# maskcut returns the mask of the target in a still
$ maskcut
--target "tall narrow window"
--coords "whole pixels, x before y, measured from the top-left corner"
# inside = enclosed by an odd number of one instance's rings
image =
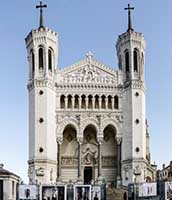
[[[35,56],[33,52],[33,50],[31,52],[31,56],[32,68],[32,72],[34,75],[35,69]]]
[[[81,99],[82,98],[81,104],[81,108],[84,108],[85,110],[86,106],[86,99],[85,101],[86,97],[85,95],[82,95]]]
[[[134,65],[134,72],[138,72],[138,53],[137,49],[134,49],[134,55],[133,59]]]
[[[98,109],[99,107],[99,96],[97,94],[95,97],[95,108]]]
[[[79,97],[80,96],[76,95],[75,96],[74,108],[79,108]]]
[[[50,48],[48,51],[48,67],[49,71],[53,72],[52,71],[52,50]]]
[[[126,72],[129,73],[129,69],[130,71],[129,67],[130,68],[129,64],[130,66],[129,61],[129,52],[127,50],[125,53],[125,64]]]
[[[39,69],[43,69],[43,62],[44,64],[43,59],[43,48],[41,46],[39,49]]]
[[[122,70],[122,63],[121,54],[119,57],[119,61],[118,66],[119,64],[119,69]]]
[[[91,109],[93,108],[92,96],[90,94],[88,97],[88,108]]]
[[[102,99],[102,101],[101,108],[104,109],[106,108],[106,104],[105,99],[106,98],[103,94]]]
[[[118,96],[115,96],[114,99],[114,107],[115,109],[119,109],[119,100]]]
[[[112,109],[112,97],[110,96],[108,96],[108,109]]]
[[[72,96],[70,95],[68,95],[68,108],[72,108]]]
[[[65,96],[63,94],[60,99],[60,104],[62,109],[66,108],[65,107]]]

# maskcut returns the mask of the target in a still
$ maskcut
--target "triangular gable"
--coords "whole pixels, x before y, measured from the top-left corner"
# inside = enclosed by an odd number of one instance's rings
[[[103,83],[112,84],[117,83],[118,73],[118,71],[116,71],[106,65],[105,65],[100,62],[93,59],[85,59],[83,60],[82,60],[77,63],[67,67],[61,70],[59,70],[60,76],[60,82],[67,83]]]

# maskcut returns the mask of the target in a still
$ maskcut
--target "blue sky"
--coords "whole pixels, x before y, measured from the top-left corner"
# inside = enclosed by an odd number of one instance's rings
[[[172,17],[172,0],[161,1],[153,0],[149,1],[141,0],[114,0],[87,0],[83,1],[77,0],[46,0],[48,7],[45,12],[45,22],[47,26],[58,32],[60,45],[59,50],[59,66],[62,67],[66,66],[84,58],[86,53],[91,50],[94,54],[95,58],[112,67],[117,68],[116,50],[115,45],[118,35],[126,31],[127,27],[127,13],[124,9],[130,2],[135,8],[132,16],[134,29],[144,34],[147,43],[146,60],[147,109],[147,114],[151,143],[152,161],[155,161],[160,167],[162,163],[168,164],[172,158],[171,153],[171,137],[172,94],[172,25],[171,21]],[[0,122],[0,162],[4,163],[6,168],[18,174],[27,181],[28,138],[28,96],[27,92],[28,68],[27,58],[24,39],[31,29],[38,27],[39,17],[39,13],[34,6],[40,1],[31,0],[27,1],[19,0],[13,1],[2,1],[0,11],[0,58],[1,80],[0,88],[1,94],[0,103],[1,107]]]

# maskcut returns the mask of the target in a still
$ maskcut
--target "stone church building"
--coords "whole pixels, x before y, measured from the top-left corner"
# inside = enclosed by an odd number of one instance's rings
[[[57,182],[65,183],[72,182],[76,182],[88,184],[92,182],[99,183],[103,181],[114,184],[118,186],[122,185],[126,186],[130,183],[135,182],[142,182],[154,180],[155,171],[150,163],[149,136],[147,129],[146,116],[145,110],[146,106],[145,97],[145,79],[144,75],[145,61],[145,51],[146,47],[145,40],[142,33],[136,32],[132,27],[129,6],[129,19],[128,30],[119,36],[116,43],[116,47],[118,62],[118,69],[106,65],[96,60],[91,52],[87,53],[85,58],[69,66],[62,68],[59,67],[58,62],[59,41],[57,32],[43,25],[42,5],[41,11],[39,28],[32,30],[26,38],[26,46],[28,55],[29,67],[28,91],[29,95],[29,183],[36,183],[49,184]]]

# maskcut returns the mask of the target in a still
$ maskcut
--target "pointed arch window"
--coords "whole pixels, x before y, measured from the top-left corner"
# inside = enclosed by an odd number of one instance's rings
[[[48,52],[48,67],[49,71],[53,72],[52,71],[53,57],[53,53],[51,49],[49,49]]]
[[[43,48],[41,46],[39,49],[38,55],[39,53],[38,58],[39,56],[39,68],[41,71],[44,67],[43,64],[44,66],[43,55]]]
[[[130,69],[129,58],[129,53],[127,49],[125,52],[125,65],[126,73],[129,73]]]
[[[136,49],[134,49],[133,58],[134,68],[134,72],[138,72],[138,50]]]

